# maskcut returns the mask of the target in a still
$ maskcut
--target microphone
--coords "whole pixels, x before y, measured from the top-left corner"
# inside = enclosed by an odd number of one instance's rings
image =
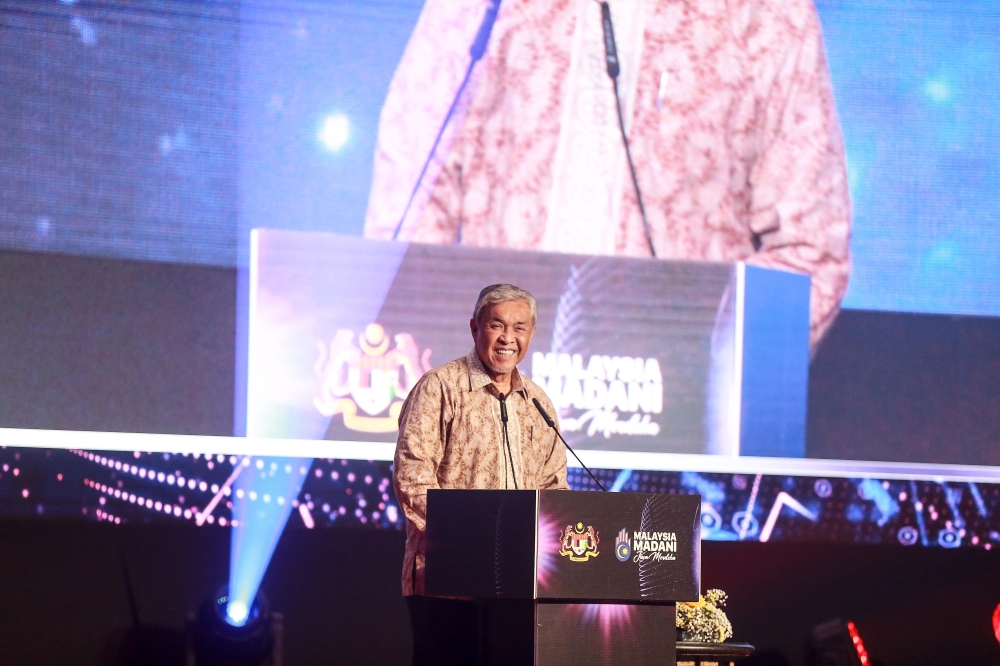
[[[595,482],[601,490],[607,492],[603,486],[593,473],[586,466],[575,452],[568,444],[559,431],[553,419],[544,409],[537,398],[532,398],[533,403],[547,425],[555,431],[558,437],[570,452]]]
[[[604,37],[607,72],[613,83],[617,112],[621,133],[640,212],[646,237],[653,258],[657,256],[646,214],[625,128],[618,87],[618,76],[620,72],[620,63],[617,54],[609,3],[603,0],[600,4],[602,16],[602,25]]]
[[[480,60],[485,53],[486,49],[500,6],[501,0],[492,0],[487,9],[482,22],[474,40],[470,48],[470,55],[474,62]]]
[[[397,240],[410,209],[446,129],[457,107],[463,93],[469,81],[475,65],[484,55],[502,0],[491,0],[469,51],[471,59],[466,72],[440,128],[419,175],[406,205],[392,236],[392,240]]]
[[[532,398],[533,402],[548,427],[556,429],[556,426],[554,421],[544,409],[541,405],[537,398]]]
[[[498,399],[500,404],[501,420],[503,429],[504,439],[506,447],[515,489],[519,489],[516,477],[516,472],[514,468],[514,462],[511,450],[508,429],[508,416],[506,404],[506,399],[504,393],[498,393]]]
[[[620,72],[620,67],[617,54],[610,11],[610,8],[607,2],[601,2],[602,22],[606,54],[606,62],[608,75],[613,79],[617,79]]]

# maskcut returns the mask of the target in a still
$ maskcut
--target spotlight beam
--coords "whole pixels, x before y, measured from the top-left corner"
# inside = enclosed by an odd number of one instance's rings
[[[313,462],[313,458],[257,457],[234,482],[230,555],[230,570],[227,605],[234,607],[230,620],[241,614],[241,603],[246,609],[251,607],[274,551],[299,495],[303,483]]]

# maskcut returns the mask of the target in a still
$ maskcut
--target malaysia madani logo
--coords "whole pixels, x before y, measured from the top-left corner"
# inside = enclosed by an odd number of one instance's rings
[[[390,338],[380,324],[369,324],[354,344],[355,333],[347,329],[338,330],[329,345],[318,343],[319,357],[314,368],[321,379],[320,394],[314,400],[315,408],[325,416],[343,414],[344,425],[351,430],[377,433],[392,432],[398,429],[398,419],[404,400],[422,375],[430,369],[430,348],[421,352],[411,334],[401,333],[394,335],[395,348],[390,349]]]
[[[578,522],[575,526],[567,525],[560,538],[560,547],[559,555],[568,556],[571,561],[582,562],[599,555],[598,547],[600,542],[598,532],[591,526],[584,527],[583,522]]]
[[[581,354],[535,352],[532,356],[532,380],[540,385],[561,413],[562,431],[567,432],[585,432],[589,438],[602,434],[606,439],[614,435],[633,436],[657,436],[662,431],[656,417],[663,412],[663,380],[658,359],[624,356],[591,355],[587,363]]]
[[[615,552],[616,557],[619,561],[624,562],[628,561],[632,553],[631,540],[627,531],[624,527],[618,534],[616,539]]]

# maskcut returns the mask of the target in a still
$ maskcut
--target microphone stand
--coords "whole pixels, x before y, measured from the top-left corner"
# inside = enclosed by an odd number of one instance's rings
[[[617,53],[609,4],[604,1],[600,3],[602,14],[602,24],[605,44],[607,72],[613,83],[618,119],[627,159],[634,187],[646,237],[653,258],[657,256],[646,214],[625,128],[618,86],[618,76],[620,72],[620,66]]]
[[[516,471],[510,445],[508,429],[508,416],[505,396],[503,393],[499,393],[498,397],[500,404],[501,418],[505,443],[512,476],[514,481],[515,489],[519,489],[516,477]]]
[[[607,491],[593,473],[589,469],[565,440],[556,426],[554,421],[541,405],[537,398],[532,398],[533,403],[545,421],[548,426],[554,430],[558,437],[583,468],[590,476],[601,490],[607,492]]]
[[[392,236],[392,240],[397,240],[402,229],[408,213],[414,201],[446,129],[470,80],[474,67],[484,54],[500,7],[501,0],[491,0],[470,50],[470,61],[462,81],[456,93],[449,109],[441,125],[430,151],[418,177],[407,203]]]

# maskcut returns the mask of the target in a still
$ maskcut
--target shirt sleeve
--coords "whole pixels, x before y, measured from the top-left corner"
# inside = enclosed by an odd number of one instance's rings
[[[760,250],[748,261],[757,265],[806,273],[812,276],[810,327],[813,348],[833,322],[846,289],[850,270],[849,252],[851,211],[844,149],[824,49],[820,23],[812,0],[790,0],[786,2],[762,2],[741,15],[750,17],[744,28],[745,46],[754,63],[757,97],[760,108],[759,153],[750,174],[752,194],[750,226]]]
[[[399,418],[399,433],[394,459],[393,478],[396,498],[408,521],[420,532],[425,531],[427,493],[428,489],[438,488],[437,471],[444,455],[447,426],[452,411],[449,406],[440,379],[434,375],[427,375],[418,382],[405,402]]]

